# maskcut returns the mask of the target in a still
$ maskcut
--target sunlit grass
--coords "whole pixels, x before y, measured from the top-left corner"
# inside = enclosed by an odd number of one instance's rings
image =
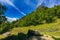
[[[46,24],[34,26],[24,27],[13,28],[10,32],[11,32],[11,35],[18,35],[18,33],[22,32],[26,34],[27,33],[29,29],[34,30],[38,30],[40,33],[53,36],[59,36],[60,38],[60,19],[58,19],[57,22],[53,23]],[[0,38],[3,38],[3,35],[0,35]]]
[[[13,28],[11,32],[12,34],[16,35],[20,32],[27,33],[27,32],[29,29],[33,30],[37,30],[41,33],[49,35],[51,35],[55,36],[53,35],[57,36],[55,35],[60,36],[60,19],[58,20],[56,21],[58,22],[47,24],[39,25],[35,26],[23,27]]]

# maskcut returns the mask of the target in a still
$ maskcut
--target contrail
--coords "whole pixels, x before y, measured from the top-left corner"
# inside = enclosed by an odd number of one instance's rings
[[[10,0],[0,0],[2,2],[4,2],[10,5],[14,8],[20,13],[25,16],[26,14],[18,9]]]
[[[6,2],[17,10],[17,11],[25,16],[26,14],[19,10],[10,0],[6,0]]]

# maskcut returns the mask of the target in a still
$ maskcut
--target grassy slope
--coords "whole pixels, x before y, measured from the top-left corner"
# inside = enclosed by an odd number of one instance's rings
[[[53,36],[60,36],[60,19],[58,20],[56,21],[58,22],[47,24],[39,25],[35,26],[25,27],[13,28],[11,32],[11,34],[17,35],[18,32],[28,33],[27,32],[29,29],[34,30],[38,30],[40,33]]]
[[[60,19],[58,19],[57,22],[53,23],[40,25],[27,27],[22,27],[14,28],[10,31],[11,33],[11,35],[16,35],[20,32],[27,33],[27,32],[29,29],[34,30],[38,30],[40,33],[48,35],[60,37]],[[0,35],[0,38],[4,38],[4,36],[2,35]]]

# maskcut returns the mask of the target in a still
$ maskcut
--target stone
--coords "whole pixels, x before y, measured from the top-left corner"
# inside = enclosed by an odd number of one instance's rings
[[[55,40],[50,36],[46,35],[42,35],[44,36],[41,36],[41,40]]]
[[[28,30],[28,34],[27,32],[28,37],[35,36],[41,36],[43,35],[38,32],[39,31]]]
[[[6,38],[7,37],[10,36],[10,32],[7,32],[3,34]]]
[[[27,40],[54,40],[51,36],[45,35],[40,34],[37,30],[33,31],[34,30],[28,30],[27,36]]]

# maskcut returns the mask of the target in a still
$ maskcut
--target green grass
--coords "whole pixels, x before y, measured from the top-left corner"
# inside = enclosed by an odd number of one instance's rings
[[[58,20],[56,21],[58,22],[46,24],[34,26],[24,27],[13,28],[11,32],[11,34],[15,35],[19,34],[17,33],[20,32],[27,33],[27,32],[29,29],[34,30],[38,30],[40,33],[53,36],[60,36],[60,19]]]
[[[60,38],[58,38],[52,37],[56,40],[60,40]]]
[[[30,28],[32,30],[37,30],[42,34],[54,36],[58,37],[56,36],[60,37],[60,19],[59,19],[54,23],[52,23],[40,25],[35,26],[23,27],[14,28],[10,31],[11,33],[11,35],[18,35],[18,33],[22,32],[26,34]],[[1,36],[0,34],[0,38],[3,38],[2,34]]]

